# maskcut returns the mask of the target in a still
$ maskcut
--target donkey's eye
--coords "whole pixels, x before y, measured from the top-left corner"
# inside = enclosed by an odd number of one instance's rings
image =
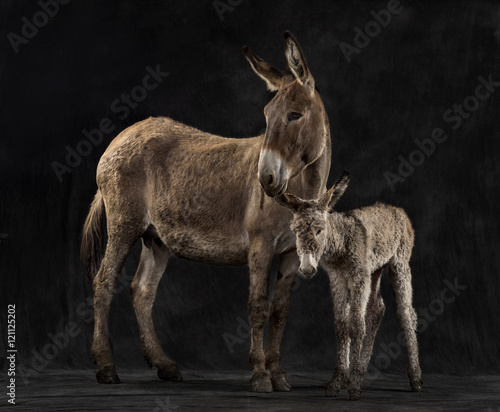
[[[318,229],[316,233],[316,235],[317,235],[321,234],[322,230],[320,229]]]
[[[289,122],[292,121],[300,119],[303,115],[301,113],[295,112],[290,112],[289,114],[288,112],[287,118]]]

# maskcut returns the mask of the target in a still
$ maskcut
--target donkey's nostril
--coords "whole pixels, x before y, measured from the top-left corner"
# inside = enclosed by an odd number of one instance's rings
[[[275,173],[270,172],[262,174],[259,178],[262,187],[267,195],[272,197],[277,195],[281,189],[279,186],[280,184],[280,178]]]
[[[267,185],[270,186],[273,184],[274,180],[273,175],[270,174],[269,176],[268,174]]]

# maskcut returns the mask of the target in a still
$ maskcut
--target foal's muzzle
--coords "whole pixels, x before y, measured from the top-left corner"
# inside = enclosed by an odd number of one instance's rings
[[[317,272],[317,262],[313,255],[310,253],[309,253],[302,255],[300,258],[301,263],[300,264],[299,271],[302,276],[307,279],[309,279],[313,277]]]

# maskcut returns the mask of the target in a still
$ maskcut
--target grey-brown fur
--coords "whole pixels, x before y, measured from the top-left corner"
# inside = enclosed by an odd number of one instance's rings
[[[414,242],[414,232],[410,221],[403,209],[379,203],[371,206],[340,213],[333,211],[333,207],[343,194],[349,182],[349,175],[345,172],[332,188],[316,200],[304,200],[287,193],[274,198],[281,204],[290,208],[293,213],[291,226],[297,237],[297,249],[301,262],[301,269],[307,276],[314,276],[319,261],[328,274],[333,298],[338,347],[336,368],[332,379],[326,386],[326,396],[337,396],[346,385],[351,400],[358,400],[361,394],[361,382],[371,357],[375,336],[382,319],[385,308],[380,292],[380,276],[384,267],[388,266],[397,304],[397,316],[406,338],[409,357],[408,373],[412,390],[420,391],[422,387],[421,370],[419,365],[416,333],[417,317],[412,305],[412,288],[409,262]],[[349,351],[353,357],[349,363]]]
[[[266,81],[268,88],[278,92],[265,109],[267,128],[264,135],[246,139],[224,138],[206,133],[167,118],[149,118],[128,128],[115,138],[102,156],[97,169],[98,190],[84,226],[82,252],[93,281],[95,316],[95,326],[92,350],[93,358],[98,367],[97,378],[100,383],[119,383],[119,378],[111,361],[108,337],[108,313],[119,272],[134,243],[142,236],[143,248],[138,269],[131,285],[131,293],[138,321],[144,355],[150,365],[158,367],[158,374],[163,380],[183,380],[176,364],[165,356],[156,336],[151,314],[158,284],[172,254],[188,259],[220,265],[248,264],[250,276],[249,310],[251,329],[250,363],[253,371],[252,391],[269,392],[273,390],[286,391],[290,388],[280,364],[280,344],[299,261],[295,248],[295,238],[289,227],[290,217],[269,197],[288,191],[304,198],[315,198],[324,193],[330,166],[331,146],[328,119],[322,102],[299,46],[290,33],[285,31],[285,53],[293,58],[293,74],[278,71],[262,60],[245,47],[243,51],[255,72]],[[279,274],[271,309],[268,303],[268,286],[271,261],[274,254],[280,254]],[[103,241],[101,222],[106,213],[108,240],[102,263]],[[263,349],[264,327],[270,311],[270,328],[265,353]]]

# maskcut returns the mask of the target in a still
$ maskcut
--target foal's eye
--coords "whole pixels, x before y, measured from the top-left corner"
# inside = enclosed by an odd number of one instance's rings
[[[289,122],[292,121],[300,119],[303,115],[301,113],[295,112],[289,112],[287,118]]]
[[[321,228],[320,230],[319,228],[316,233],[317,237],[322,231]]]

